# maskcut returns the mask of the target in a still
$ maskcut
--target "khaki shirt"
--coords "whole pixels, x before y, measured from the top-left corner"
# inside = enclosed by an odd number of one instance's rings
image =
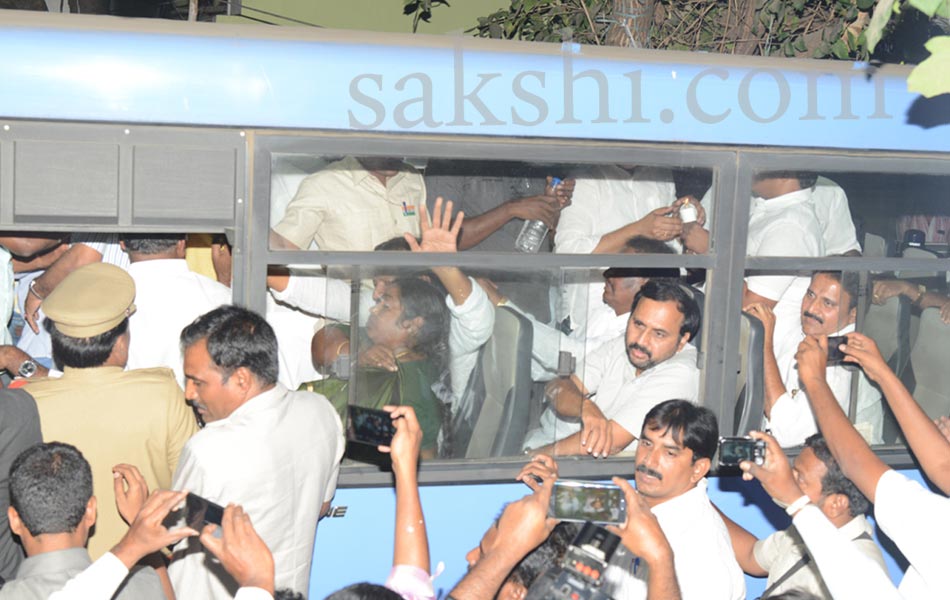
[[[192,410],[186,405],[182,391],[170,370],[162,368],[123,371],[120,367],[67,368],[61,378],[43,378],[24,387],[36,400],[44,442],[59,441],[75,445],[91,465],[95,495],[98,500],[98,521],[87,546],[94,561],[114,546],[128,529],[115,507],[112,466],[126,462],[139,468],[151,491],[160,488],[169,490],[183,445],[198,429]]]
[[[300,248],[307,249],[313,241],[323,251],[371,251],[377,245],[408,232],[418,237],[420,233],[420,217],[426,198],[425,186],[422,176],[407,166],[405,170],[388,179],[385,186],[353,157],[346,157],[309,176],[302,181],[295,196],[288,205],[283,218],[272,229]]]

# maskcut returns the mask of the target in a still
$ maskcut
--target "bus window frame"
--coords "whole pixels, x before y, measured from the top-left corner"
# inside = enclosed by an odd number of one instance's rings
[[[484,159],[522,161],[529,154],[534,162],[582,164],[646,164],[671,168],[684,167],[712,169],[715,198],[733,198],[734,202],[716,202],[710,252],[705,255],[637,256],[638,266],[667,266],[705,268],[708,276],[703,343],[700,354],[704,405],[715,411],[721,423],[732,423],[734,403],[721,400],[736,397],[735,380],[724,375],[738,370],[738,353],[724,351],[738,345],[743,275],[747,269],[791,270],[844,269],[853,271],[933,269],[933,262],[892,258],[745,257],[751,195],[749,191],[756,170],[789,170],[883,172],[946,175],[950,170],[950,160],[938,154],[879,152],[640,143],[486,137],[332,133],[275,133],[263,131],[252,133],[254,203],[247,231],[269,232],[271,167],[274,156],[279,154],[397,156],[412,158]],[[316,264],[351,267],[456,265],[502,267],[599,267],[627,265],[624,255],[579,255],[557,254],[535,256],[501,253],[406,255],[387,253],[270,250],[266,235],[254,235],[246,244],[251,252],[245,295],[252,307],[263,307],[265,290],[260,284],[269,264]],[[508,481],[525,461],[521,456],[477,459],[438,459],[421,464],[420,481],[427,484]],[[619,472],[633,472],[635,465],[631,456],[594,460],[584,457],[559,457],[563,476],[603,479]],[[375,466],[344,465],[339,485],[346,487],[389,485],[391,475]],[[874,449],[896,468],[914,465],[908,452],[903,446],[878,446]]]

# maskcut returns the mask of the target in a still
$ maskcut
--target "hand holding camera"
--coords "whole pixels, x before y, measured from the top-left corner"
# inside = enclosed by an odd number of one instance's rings
[[[790,504],[800,498],[803,494],[795,480],[789,461],[774,437],[762,432],[752,431],[749,435],[751,439],[765,441],[765,455],[762,464],[757,464],[750,460],[743,460],[738,464],[743,473],[742,478],[747,481],[758,479],[765,491],[775,500],[786,505]]]

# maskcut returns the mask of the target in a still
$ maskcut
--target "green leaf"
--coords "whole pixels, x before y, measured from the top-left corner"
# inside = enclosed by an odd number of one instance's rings
[[[865,11],[871,8],[874,4],[874,0],[857,0],[856,4],[859,10]]]
[[[939,7],[943,2],[943,0],[908,0],[909,4],[925,14],[929,17],[933,17]]]
[[[912,70],[907,80],[908,91],[919,93],[925,97],[930,98],[938,95],[950,93],[950,36],[937,36],[929,40],[925,45],[931,55]]]
[[[895,0],[878,0],[867,28],[867,39],[869,52],[873,52],[877,44],[881,39],[885,29],[895,9]]]
[[[850,50],[846,42],[840,39],[832,45],[832,52],[836,58],[843,60],[848,59],[850,55]]]
[[[793,44],[793,48],[798,52],[807,52],[807,46],[803,37],[798,37]]]

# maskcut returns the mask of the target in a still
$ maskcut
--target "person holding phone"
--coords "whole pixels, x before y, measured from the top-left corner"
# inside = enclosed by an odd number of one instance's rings
[[[769,429],[783,448],[804,444],[807,437],[819,431],[808,402],[808,398],[800,380],[800,374],[795,356],[799,343],[808,336],[846,336],[854,332],[859,294],[858,273],[831,271],[817,271],[811,278],[800,308],[800,328],[797,335],[791,335],[783,339],[775,338],[776,314],[765,304],[753,303],[744,310],[764,324],[764,381],[765,385],[763,429]],[[827,365],[827,380],[839,405],[846,411],[850,408],[852,375],[859,377],[856,425],[866,439],[873,444],[882,442],[883,414],[879,390],[871,385],[862,371],[843,367],[840,362]]]
[[[950,456],[950,443],[919,405],[897,376],[887,365],[873,340],[859,333],[853,333],[843,348],[846,362],[856,363],[879,386],[924,474],[942,493],[936,493],[887,466],[868,446],[836,402],[824,376],[827,359],[827,342],[822,338],[807,338],[800,344],[797,356],[801,378],[809,392],[809,399],[818,423],[828,442],[829,448],[846,476],[874,503],[877,523],[909,561],[910,565],[898,587],[903,598],[944,598],[948,587],[947,559],[950,555]],[[874,594],[865,597],[882,597]]]
[[[387,446],[379,446],[378,451],[391,454],[396,493],[396,507],[393,566],[384,586],[363,582],[346,587],[328,596],[326,600],[337,600],[352,598],[357,594],[361,597],[386,597],[386,591],[394,592],[406,600],[435,600],[435,595],[430,575],[430,561],[426,527],[418,487],[418,463],[423,437],[423,432],[412,406],[384,406],[383,410],[390,414],[395,431],[391,444]]]

